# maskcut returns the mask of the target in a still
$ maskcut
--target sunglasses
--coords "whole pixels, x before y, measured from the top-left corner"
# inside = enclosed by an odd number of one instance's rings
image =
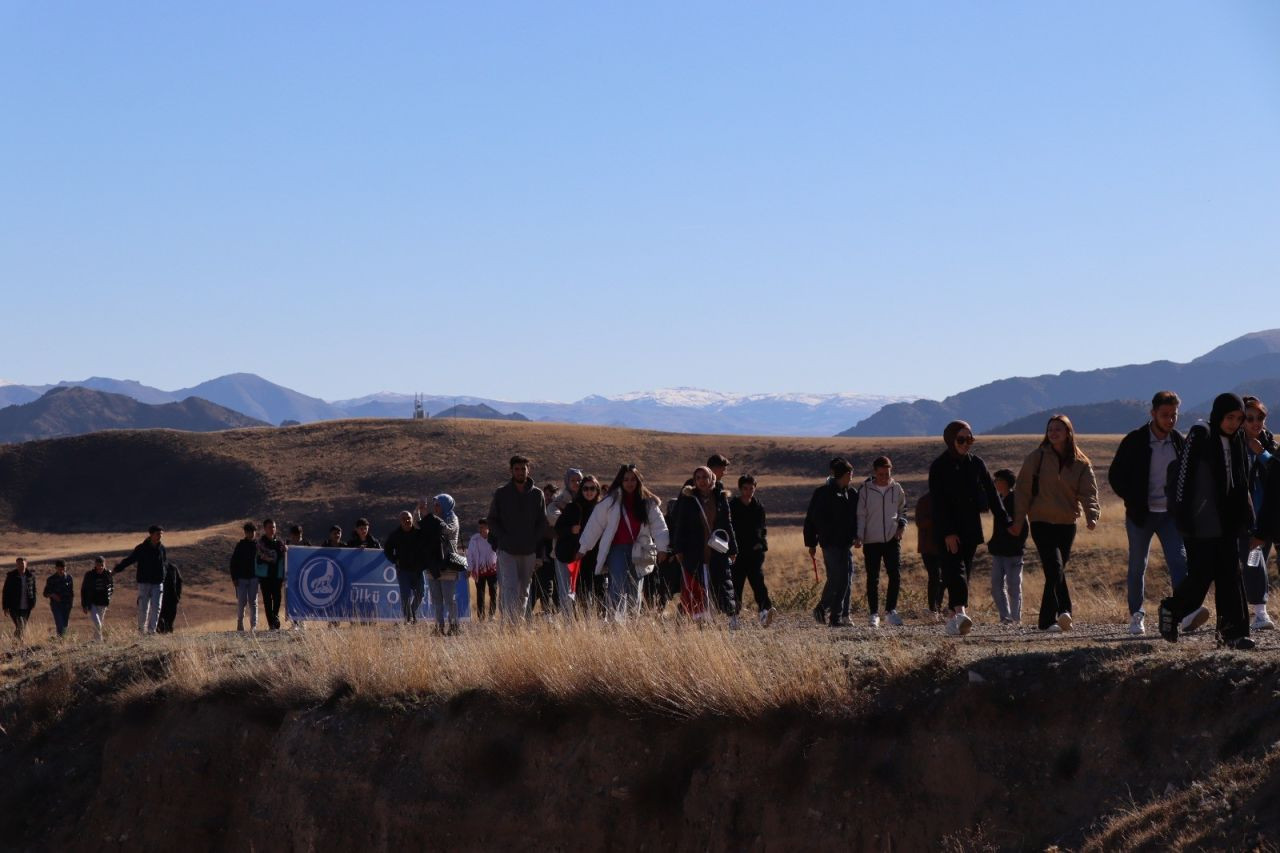
[[[976,437],[972,436],[965,437],[961,436],[955,439],[955,443],[958,445],[971,445],[976,443]]]
[[[591,485],[582,485],[582,491],[598,491],[599,486]]]
[[[1251,423],[1264,423],[1266,419],[1265,416],[1246,416],[1244,421]]]

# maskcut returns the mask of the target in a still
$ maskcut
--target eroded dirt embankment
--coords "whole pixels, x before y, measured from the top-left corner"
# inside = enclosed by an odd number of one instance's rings
[[[1126,651],[1089,650],[995,658],[966,667],[941,665],[881,686],[866,710],[842,719],[794,710],[754,720],[639,717],[602,705],[551,706],[532,697],[514,703],[475,693],[431,706],[340,695],[316,707],[295,707],[242,692],[222,692],[198,699],[167,696],[164,690],[124,703],[109,695],[87,695],[50,711],[65,694],[55,680],[5,691],[0,763],[4,767],[0,835],[8,849],[465,849],[891,850],[1077,847],[1121,808],[1132,810],[1226,768],[1250,766],[1242,784],[1224,794],[1206,789],[1200,825],[1177,813],[1132,842],[1164,850],[1174,838],[1213,848],[1240,849],[1280,833],[1278,761],[1264,759],[1280,736],[1280,661],[1218,654],[1182,659],[1147,655],[1132,645]]]

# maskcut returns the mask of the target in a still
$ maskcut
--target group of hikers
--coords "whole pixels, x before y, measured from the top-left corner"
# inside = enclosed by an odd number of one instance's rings
[[[730,460],[715,453],[664,508],[633,463],[621,466],[609,485],[575,467],[566,471],[563,487],[535,485],[528,457],[510,457],[510,480],[496,490],[464,552],[458,551],[460,525],[453,497],[444,493],[400,513],[397,527],[380,543],[362,517],[348,541],[334,525],[323,546],[381,549],[396,568],[404,622],[415,623],[425,595],[430,594],[438,634],[458,633],[457,586],[475,579],[475,616],[515,623],[530,617],[536,604],[548,613],[621,619],[648,607],[661,612],[674,599],[681,614],[699,623],[718,611],[736,630],[748,584],[764,628],[775,619],[763,568],[768,547],[766,514],[751,474],[740,476],[735,495],[723,483]],[[1128,549],[1127,584],[1130,634],[1146,633],[1146,573],[1152,537],[1161,540],[1173,593],[1159,603],[1158,632],[1170,641],[1201,628],[1211,616],[1203,601],[1214,585],[1218,635],[1232,649],[1253,649],[1250,631],[1275,628],[1267,612],[1267,565],[1272,543],[1280,539],[1280,450],[1265,424],[1267,408],[1256,396],[1218,395],[1207,423],[1196,423],[1184,437],[1176,428],[1180,399],[1163,390],[1152,398],[1150,421],[1123,437],[1108,472],[1109,484],[1124,504]],[[1101,516],[1096,476],[1066,414],[1050,416],[1043,439],[1017,470],[988,471],[969,423],[953,420],[942,433],[947,448],[929,465],[928,490],[915,504],[918,550],[927,573],[927,608],[950,636],[970,633],[969,590],[977,548],[985,543],[991,559],[991,595],[1002,624],[1021,623],[1023,559],[1028,538],[1036,549],[1045,580],[1036,627],[1047,632],[1069,632],[1074,624],[1067,571],[1080,518],[1093,531]],[[813,493],[806,512],[802,538],[816,569],[820,548],[827,576],[812,617],[832,627],[849,626],[855,548],[863,551],[869,626],[900,626],[902,542],[908,523],[907,496],[887,456],[880,456],[865,480],[855,487],[853,465],[842,457],[829,460],[829,477]],[[237,630],[257,629],[257,595],[261,594],[269,628],[278,629],[288,546],[309,544],[296,524],[283,541],[270,518],[260,527],[248,522],[229,562],[238,604]],[[158,527],[109,572],[100,556],[81,582],[81,603],[100,640],[114,573],[137,564],[139,632],[171,631],[172,575]],[[35,578],[21,558],[3,586],[3,603],[19,638],[35,600]],[[74,596],[63,560],[45,585],[59,635],[65,632]],[[879,581],[882,566],[888,579],[882,606]],[[984,535],[983,513],[992,515],[992,534]]]

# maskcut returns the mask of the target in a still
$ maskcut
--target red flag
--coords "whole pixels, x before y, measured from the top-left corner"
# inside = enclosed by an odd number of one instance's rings
[[[580,561],[574,561],[567,564],[570,583],[570,590],[577,590],[577,579],[581,568]]]

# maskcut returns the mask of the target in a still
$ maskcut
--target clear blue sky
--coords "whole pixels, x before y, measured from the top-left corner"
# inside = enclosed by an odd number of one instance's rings
[[[1277,325],[1273,304],[1280,258],[1280,5],[1274,2],[600,3],[82,3],[0,0],[0,271],[7,317],[0,377],[32,384],[104,374],[173,389],[241,369],[331,400],[383,389],[558,400],[678,384],[750,392],[795,390],[944,395],[995,378],[1197,355],[1241,333]]]

